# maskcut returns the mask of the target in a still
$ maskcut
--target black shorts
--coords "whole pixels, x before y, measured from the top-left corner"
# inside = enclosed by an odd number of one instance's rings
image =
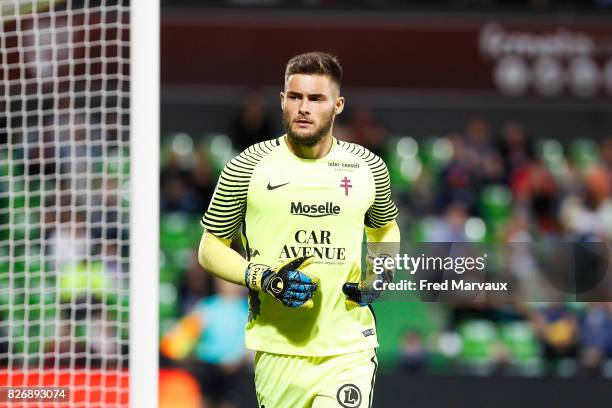
[[[189,365],[188,369],[197,380],[202,394],[205,399],[217,403],[222,401],[231,403],[235,405],[241,405],[242,400],[241,395],[244,388],[245,370],[243,366],[236,368],[230,370],[223,366],[200,362],[194,362]]]

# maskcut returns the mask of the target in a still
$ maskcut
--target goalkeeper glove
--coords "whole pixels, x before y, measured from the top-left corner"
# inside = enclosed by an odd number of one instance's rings
[[[361,307],[366,306],[372,303],[382,294],[383,288],[383,283],[392,282],[394,271],[391,269],[386,269],[380,273],[374,273],[371,269],[371,263],[367,262],[369,266],[366,279],[356,283],[344,283],[342,288],[343,292],[346,296],[346,304],[348,308]]]
[[[267,265],[250,263],[245,272],[245,283],[247,287],[253,290],[265,292],[288,307],[294,308],[299,307],[310,309],[315,305],[312,298],[317,288],[318,278],[312,274],[306,273],[303,269],[312,263],[314,258],[312,256],[296,258],[275,269]]]

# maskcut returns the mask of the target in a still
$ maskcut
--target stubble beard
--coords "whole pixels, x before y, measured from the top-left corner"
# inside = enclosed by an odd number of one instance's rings
[[[283,124],[287,135],[291,143],[295,145],[309,147],[313,146],[320,142],[323,138],[330,130],[332,126],[334,118],[333,111],[325,118],[321,125],[316,129],[309,133],[304,133],[298,134],[293,132],[291,128],[291,121],[285,113],[283,113]]]

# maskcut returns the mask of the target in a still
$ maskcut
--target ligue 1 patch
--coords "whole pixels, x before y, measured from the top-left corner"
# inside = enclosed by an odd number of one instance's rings
[[[340,405],[345,408],[356,408],[361,405],[362,397],[361,392],[357,386],[353,384],[345,384],[338,389],[337,396],[337,400]]]
[[[375,332],[373,328],[372,328],[362,331],[362,334],[365,336],[363,337],[368,337],[374,335],[375,333]]]

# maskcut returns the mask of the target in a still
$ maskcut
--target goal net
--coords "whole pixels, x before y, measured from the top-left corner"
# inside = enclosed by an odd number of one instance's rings
[[[65,387],[70,395],[51,404],[40,402],[27,406],[128,406],[129,278],[130,143],[129,90],[129,0],[2,0],[0,4],[0,44],[2,80],[0,102],[0,387]]]

